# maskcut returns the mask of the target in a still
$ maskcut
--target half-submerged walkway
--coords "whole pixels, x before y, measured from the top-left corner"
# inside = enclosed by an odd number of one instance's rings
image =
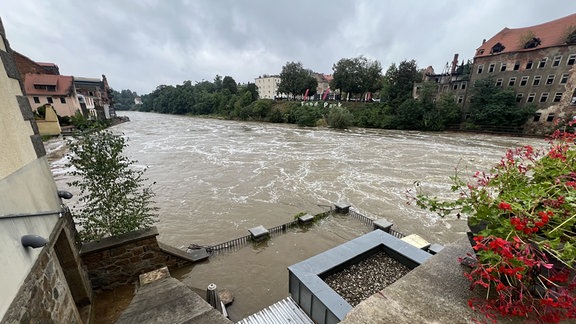
[[[182,323],[191,324],[231,324],[233,323],[209,304],[196,293],[177,279],[171,277],[166,269],[165,271],[160,270],[147,273],[148,277],[141,277],[140,281],[140,285],[131,303],[116,322],[118,324],[149,323],[165,323],[178,324]]]

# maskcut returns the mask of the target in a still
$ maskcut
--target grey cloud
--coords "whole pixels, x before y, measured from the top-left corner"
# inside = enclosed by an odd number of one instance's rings
[[[141,93],[151,92],[159,84],[179,84],[186,80],[196,81],[211,80],[216,74],[230,75],[240,82],[247,82],[264,73],[279,73],[286,61],[301,61],[307,68],[330,74],[332,65],[340,59],[361,55],[381,61],[383,68],[406,59],[415,59],[420,67],[432,65],[439,73],[455,52],[460,54],[460,60],[470,59],[483,38],[489,38],[504,27],[522,27],[537,24],[576,12],[576,4],[562,0],[550,0],[544,5],[538,0],[500,1],[496,0],[472,1],[440,0],[436,1],[322,0],[311,1],[305,0],[281,1],[259,0],[186,1],[182,0],[82,1],[63,0],[53,1],[0,1],[0,13],[13,48],[35,60],[53,62],[59,65],[63,74],[97,76],[105,73],[114,89],[131,89]]]

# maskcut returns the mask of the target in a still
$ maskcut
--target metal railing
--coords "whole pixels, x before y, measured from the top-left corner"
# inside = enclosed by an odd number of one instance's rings
[[[350,216],[360,221],[366,225],[369,226],[373,226],[373,224],[374,220],[353,210],[354,209],[350,209],[348,213],[348,216]]]
[[[387,232],[391,235],[395,237],[400,239],[406,236],[407,235],[403,235],[405,234],[399,232],[392,229],[391,229]]]
[[[249,234],[244,236],[211,246],[202,246],[191,244],[189,248],[205,248],[207,252],[211,255],[215,253],[235,251],[241,248],[252,241],[252,235]],[[267,229],[271,237],[285,233],[291,229],[302,225],[298,219],[295,219],[289,222]],[[371,228],[374,226],[374,219],[366,216],[350,208],[347,215],[358,220]],[[314,215],[314,221],[316,221],[331,215],[335,212],[332,208],[328,211]],[[403,238],[405,235],[397,231],[390,229],[388,233],[397,238]]]
[[[206,248],[209,253],[217,253],[223,251],[236,250],[248,243],[251,239],[251,235],[247,235],[245,236],[233,239],[229,241],[214,245]]]
[[[271,236],[273,236],[284,233],[290,229],[299,225],[299,223],[297,219],[290,222],[277,226],[273,227],[269,229],[268,230]]]
[[[350,209],[348,215],[360,221],[368,226],[372,228],[374,227],[374,222],[375,220],[356,211],[352,209]],[[388,231],[389,234],[397,238],[402,238],[406,236],[406,235],[391,228]]]

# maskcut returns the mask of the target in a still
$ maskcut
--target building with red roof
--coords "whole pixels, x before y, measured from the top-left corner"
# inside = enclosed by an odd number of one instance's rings
[[[69,76],[46,74],[38,74],[28,73],[24,75],[24,89],[31,106],[35,110],[39,107],[48,104],[52,105],[58,115],[63,116],[74,116],[80,107],[76,95],[73,84],[73,77]]]
[[[513,89],[516,93],[516,100],[519,105],[536,105],[538,109],[533,119],[525,124],[525,133],[540,133],[551,125],[556,118],[572,118],[576,113],[576,32],[576,13],[568,16],[534,26],[518,28],[505,28],[489,39],[484,41],[476,50],[472,63],[458,65],[457,55],[451,65],[447,64],[442,74],[435,74],[432,69],[425,72],[424,81],[436,81],[438,93],[452,93],[465,112],[471,98],[469,91],[477,80],[492,78],[497,86]],[[415,84],[413,95],[416,99],[423,84]]]
[[[59,116],[74,116],[78,111],[87,117],[91,116],[103,119],[108,119],[115,114],[112,105],[111,90],[104,75],[102,75],[102,79],[94,78],[77,77],[60,75],[59,68],[57,64],[44,62],[36,62],[25,56],[15,51],[13,53],[15,63],[22,78],[24,83],[24,91],[28,99],[33,110],[48,104],[51,105]]]
[[[576,68],[576,13],[568,16],[538,25],[514,29],[505,28],[482,44],[476,51],[474,58],[474,67],[471,74],[471,83],[488,77],[493,78],[497,86],[513,88],[516,93],[516,100],[520,105],[530,104],[537,105],[538,110],[534,118],[527,126],[534,128],[539,122],[550,123],[557,117],[564,118],[573,116],[576,105]]]

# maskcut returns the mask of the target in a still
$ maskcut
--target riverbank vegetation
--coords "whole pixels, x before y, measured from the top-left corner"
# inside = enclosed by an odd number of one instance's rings
[[[132,109],[147,112],[217,117],[236,120],[247,120],[280,123],[292,123],[304,126],[328,126],[337,128],[358,127],[410,130],[438,131],[448,129],[463,129],[479,131],[486,127],[494,129],[519,129],[536,111],[536,106],[518,107],[514,91],[497,86],[490,79],[477,82],[471,92],[471,99],[468,111],[464,112],[453,96],[447,93],[438,94],[436,82],[422,82],[422,72],[413,60],[392,64],[383,75],[380,63],[361,57],[342,59],[333,66],[334,73],[330,85],[332,89],[340,89],[349,101],[335,101],[325,100],[313,101],[293,100],[303,95],[299,93],[316,86],[309,70],[304,68],[300,62],[287,62],[282,69],[280,86],[289,96],[281,100],[259,99],[255,83],[237,84],[231,76],[222,77],[218,75],[211,81],[194,82],[186,81],[179,85],[160,85],[152,93],[142,96],[142,105],[132,105]],[[414,83],[421,83],[418,98],[413,98]],[[131,90],[122,90],[119,94],[132,94]],[[316,93],[315,88],[307,94]],[[327,97],[316,95],[322,99]]]

